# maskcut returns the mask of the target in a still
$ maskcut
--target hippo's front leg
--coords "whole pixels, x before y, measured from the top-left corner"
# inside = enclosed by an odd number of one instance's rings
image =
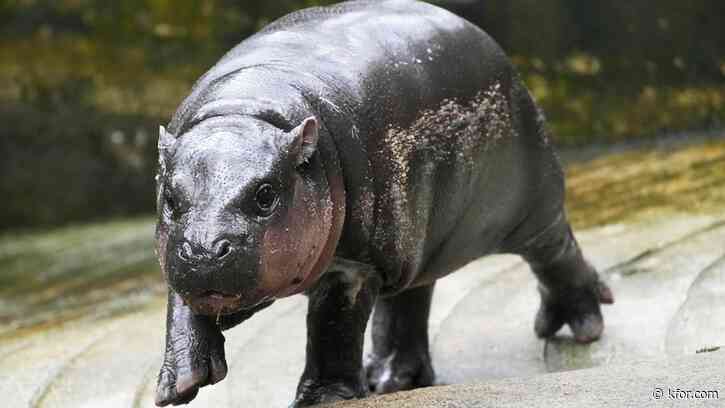
[[[195,398],[200,387],[221,381],[227,375],[227,368],[224,351],[224,338],[219,327],[211,317],[194,315],[189,307],[184,304],[180,296],[169,289],[167,316],[166,349],[163,364],[159,374],[156,395],[156,405],[160,406],[185,404]]]
[[[308,339],[305,369],[298,386],[296,399],[291,407],[300,407],[346,399],[361,398],[367,395],[368,388],[362,364],[362,356],[365,330],[368,319],[378,293],[380,283],[371,266],[350,261],[336,259],[334,264],[309,293],[309,304],[307,320]]]

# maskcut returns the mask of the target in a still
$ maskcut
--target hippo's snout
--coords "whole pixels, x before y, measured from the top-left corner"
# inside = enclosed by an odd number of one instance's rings
[[[268,294],[258,286],[260,273],[256,251],[246,243],[246,235],[225,233],[221,234],[198,234],[181,232],[176,234],[180,239],[176,242],[172,237],[167,248],[167,278],[170,285],[197,314],[213,315],[233,313],[256,304]]]
[[[214,262],[221,261],[228,257],[235,248],[232,244],[231,241],[225,238],[222,238],[217,240],[211,245],[207,247],[202,245],[194,245],[188,241],[183,242],[178,249],[177,255],[183,262],[200,261],[210,261]]]

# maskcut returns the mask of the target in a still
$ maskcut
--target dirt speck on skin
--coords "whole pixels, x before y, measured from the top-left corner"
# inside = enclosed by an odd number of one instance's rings
[[[511,120],[508,102],[501,90],[501,84],[496,82],[487,89],[479,92],[474,98],[465,102],[455,99],[444,99],[438,108],[423,111],[409,128],[391,127],[387,130],[384,142],[385,148],[396,172],[393,177],[400,186],[407,186],[410,164],[414,155],[427,154],[432,161],[454,160],[467,165],[473,165],[481,149],[485,149],[511,133]]]
[[[370,189],[366,188],[360,193],[360,199],[357,206],[354,206],[351,210],[353,214],[354,219],[362,220],[361,225],[364,228],[362,232],[366,238],[369,238],[370,232],[366,226],[374,225],[374,218],[373,220],[375,201],[375,195]]]
[[[377,209],[379,219],[386,211],[391,211],[392,218],[397,225],[396,232],[397,238],[392,238],[397,250],[406,253],[414,243],[405,241],[416,235],[410,230],[416,228],[412,218],[417,216],[416,209],[410,207],[408,194],[414,186],[409,186],[415,161],[415,171],[419,172],[425,167],[431,169],[431,174],[436,173],[434,169],[439,162],[460,167],[465,170],[473,170],[482,153],[498,141],[511,135],[512,129],[510,106],[500,83],[496,81],[488,88],[477,93],[472,99],[444,99],[437,107],[421,111],[417,118],[406,128],[391,126],[386,130],[381,149],[381,155],[387,162],[391,174],[386,175],[384,196],[379,197],[384,201]],[[375,235],[391,233],[389,228],[378,228]],[[383,236],[376,236],[378,242],[391,242]]]

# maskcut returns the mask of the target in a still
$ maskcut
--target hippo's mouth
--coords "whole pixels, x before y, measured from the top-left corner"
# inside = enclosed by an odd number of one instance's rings
[[[216,291],[207,291],[188,299],[187,302],[195,314],[198,314],[214,316],[231,314],[239,311],[244,305],[242,295],[229,294]]]

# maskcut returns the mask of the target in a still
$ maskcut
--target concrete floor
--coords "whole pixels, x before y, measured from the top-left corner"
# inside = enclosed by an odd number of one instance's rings
[[[462,408],[518,408],[545,407],[549,408],[612,407],[620,408],[665,407],[721,407],[725,398],[723,386],[725,379],[725,352],[720,351],[658,361],[632,363],[528,377],[517,377],[471,384],[435,387],[371,398],[360,401],[340,403],[327,407],[342,408],[408,408],[431,407]]]
[[[607,366],[601,375],[611,379],[606,372],[626,369],[609,368],[641,361],[683,361],[681,370],[672,362],[666,378],[673,386],[679,386],[678,371],[683,381],[691,377],[690,360],[697,350],[725,345],[725,295],[725,222],[710,216],[682,216],[595,228],[579,234],[583,249],[595,266],[608,278],[617,299],[616,305],[603,307],[607,328],[602,340],[589,346],[574,345],[566,333],[548,342],[534,337],[531,326],[538,302],[534,279],[527,266],[514,256],[494,256],[477,261],[438,283],[431,320],[432,353],[440,384],[457,384],[515,378],[507,382],[486,382],[473,388],[480,404],[500,400],[496,393],[519,391],[519,398],[529,398],[526,384],[536,384],[538,398],[561,397],[560,386],[545,397],[540,381],[579,381],[580,376],[532,377],[539,374],[585,368]],[[9,407],[152,407],[155,378],[163,347],[163,302],[155,301],[136,313],[90,321],[81,321],[0,343],[0,393]],[[280,301],[242,326],[226,332],[230,375],[221,383],[204,389],[190,407],[286,407],[291,400],[304,360],[306,298],[296,297]],[[654,378],[631,376],[641,390],[660,384]],[[435,395],[437,388],[424,391],[423,396]],[[458,392],[443,388],[442,393]]]

